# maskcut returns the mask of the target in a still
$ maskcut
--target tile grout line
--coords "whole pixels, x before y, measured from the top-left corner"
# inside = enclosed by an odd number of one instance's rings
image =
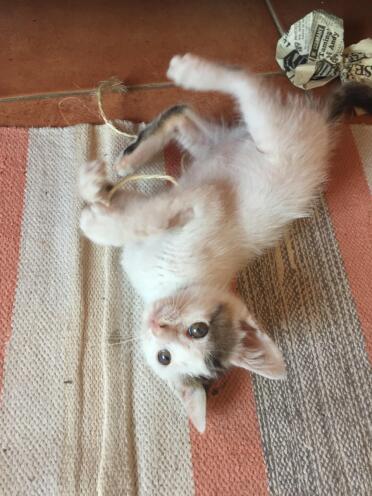
[[[5,103],[12,103],[22,101],[45,100],[49,99],[76,96],[95,96],[97,93],[97,88],[89,88],[91,89],[73,90],[69,90],[57,92],[51,92],[27,95],[20,95],[8,97],[0,97],[0,104]],[[177,88],[173,83],[163,82],[156,83],[149,83],[124,86],[126,91],[111,89],[111,93],[120,93],[122,94],[126,92],[163,89],[172,88]],[[267,72],[257,73],[258,76],[265,77],[283,76],[285,74],[281,71],[271,71]]]
[[[9,103],[21,101],[41,100],[73,96],[95,96],[97,93],[97,87],[92,88],[77,90],[70,90],[55,92],[38,93],[26,95],[19,95],[7,97],[0,97],[0,103]],[[161,89],[175,86],[172,83],[162,82],[158,83],[141,84],[125,86],[125,91],[132,91],[148,89]],[[111,88],[110,87],[111,93],[122,93],[124,92],[122,88],[119,89]]]

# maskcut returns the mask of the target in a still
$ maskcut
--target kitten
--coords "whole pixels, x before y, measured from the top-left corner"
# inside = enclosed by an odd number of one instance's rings
[[[242,124],[229,129],[204,120],[185,105],[169,109],[147,126],[117,160],[116,169],[122,176],[134,172],[170,141],[174,140],[192,156],[192,163],[182,175],[178,186],[153,197],[147,197],[137,192],[122,191],[116,192],[109,207],[104,203],[113,184],[108,180],[105,165],[98,161],[87,164],[82,168],[80,178],[80,194],[87,204],[81,215],[81,229],[88,238],[101,245],[124,246],[122,264],[133,285],[145,302],[142,335],[142,347],[147,363],[158,376],[167,381],[181,400],[194,426],[202,433],[206,425],[206,396],[203,384],[233,366],[242,367],[272,379],[285,378],[285,365],[279,349],[256,321],[239,297],[233,294],[229,288],[236,274],[252,259],[277,243],[290,221],[309,215],[309,210],[327,178],[329,152],[335,140],[335,127],[332,122],[350,102],[347,95],[358,90],[355,85],[346,86],[330,104],[321,109],[297,97],[282,98],[264,85],[263,81],[242,70],[223,66],[189,55],[173,57],[168,70],[168,77],[183,88],[206,91],[215,90],[231,94],[238,102],[242,116]]]

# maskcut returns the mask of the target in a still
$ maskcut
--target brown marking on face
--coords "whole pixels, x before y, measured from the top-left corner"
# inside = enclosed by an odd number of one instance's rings
[[[229,363],[229,359],[239,340],[237,333],[233,332],[233,321],[231,309],[229,308],[227,304],[220,304],[213,313],[210,320],[209,339],[210,351],[206,357],[205,362],[212,377],[217,377],[227,370]]]

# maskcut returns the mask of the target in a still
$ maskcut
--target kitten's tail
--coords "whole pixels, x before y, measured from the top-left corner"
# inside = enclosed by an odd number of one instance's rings
[[[339,87],[331,96],[327,104],[327,117],[329,121],[337,120],[343,114],[352,110],[353,107],[357,107],[361,108],[371,115],[372,113],[372,86],[365,84],[354,82],[349,82]]]

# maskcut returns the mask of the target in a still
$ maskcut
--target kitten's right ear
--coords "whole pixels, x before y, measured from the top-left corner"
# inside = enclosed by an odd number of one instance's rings
[[[245,333],[245,337],[238,348],[236,349],[231,358],[231,364],[251,371],[268,378],[273,379],[284,379],[286,376],[286,369],[282,354],[279,349],[269,336],[259,328],[258,324],[251,318],[240,323],[242,329]]]
[[[206,393],[202,384],[196,380],[188,380],[186,381],[175,381],[171,383],[171,385],[176,394],[181,401],[191,422],[200,433],[204,433],[206,426]]]

